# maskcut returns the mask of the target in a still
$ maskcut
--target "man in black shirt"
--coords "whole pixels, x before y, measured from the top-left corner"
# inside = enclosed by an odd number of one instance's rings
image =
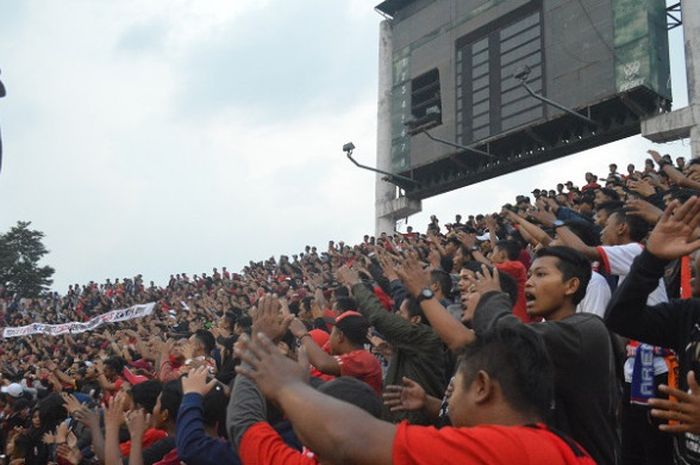
[[[649,403],[653,408],[650,414],[661,419],[676,420],[675,424],[660,425],[660,430],[674,433],[676,464],[700,464],[700,394],[697,390],[696,374],[700,372],[700,304],[697,299],[671,301],[647,307],[647,297],[656,287],[666,265],[673,260],[689,254],[700,248],[697,229],[700,224],[700,199],[693,197],[682,205],[676,200],[670,204],[649,237],[646,248],[635,260],[627,277],[614,293],[608,307],[605,320],[609,328],[623,336],[656,346],[669,348],[675,351],[679,360],[679,390],[660,385],[661,392],[676,397],[679,402],[653,398]],[[690,394],[685,394],[690,387]]]
[[[611,337],[603,322],[598,316],[587,313],[576,313],[576,306],[584,297],[591,274],[590,262],[583,255],[570,248],[558,246],[541,249],[531,267],[525,289],[528,315],[544,317],[545,322],[527,325],[542,336],[555,368],[555,399],[553,425],[569,434],[584,447],[599,465],[613,465],[619,462],[619,445],[616,414],[620,392],[620,385],[616,376],[615,361]],[[511,302],[507,295],[501,292],[498,283],[498,271],[492,276],[485,270],[473,283],[482,295],[472,322],[477,336],[494,327],[518,325],[524,324],[511,312]]]

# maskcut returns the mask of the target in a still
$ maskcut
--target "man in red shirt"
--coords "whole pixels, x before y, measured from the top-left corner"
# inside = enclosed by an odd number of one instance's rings
[[[305,348],[312,365],[324,374],[336,376],[348,376],[357,378],[367,383],[380,395],[382,390],[382,376],[381,367],[377,359],[368,351],[363,348],[366,341],[369,323],[365,317],[356,311],[346,311],[337,317],[329,339],[330,354],[326,353],[313,339],[303,323],[296,318],[290,326],[290,330]]]
[[[520,325],[506,328],[498,327],[484,333],[471,345],[467,347],[456,374],[454,390],[449,402],[449,413],[453,426],[438,430],[433,427],[412,426],[407,423],[396,425],[376,419],[353,405],[339,401],[316,391],[305,382],[308,368],[283,356],[270,340],[260,333],[253,341],[245,338],[238,352],[244,363],[236,369],[239,373],[252,379],[264,395],[282,408],[307,448],[314,452],[318,462],[384,465],[442,464],[446,463],[524,465],[595,464],[589,455],[575,442],[546,428],[542,423],[550,408],[553,396],[553,369],[541,337],[528,327]],[[258,454],[248,465],[267,463],[264,454]],[[245,434],[255,429],[255,424]]]

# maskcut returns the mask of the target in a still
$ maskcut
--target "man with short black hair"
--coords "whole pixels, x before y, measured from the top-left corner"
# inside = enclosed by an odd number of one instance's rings
[[[580,442],[599,465],[612,465],[617,463],[619,450],[616,415],[619,386],[615,370],[615,358],[610,334],[600,318],[592,314],[576,313],[576,306],[584,298],[591,273],[590,263],[583,255],[568,247],[555,246],[541,249],[533,262],[525,289],[528,314],[544,318],[544,322],[528,326],[542,336],[555,366],[555,396],[554,425]],[[472,322],[477,339],[485,332],[500,327],[514,327],[522,324],[511,314],[508,296],[501,292],[496,271],[493,276],[486,272],[472,283],[482,295]]]
[[[377,359],[363,347],[368,342],[367,335],[370,325],[366,318],[356,311],[347,311],[336,317],[328,343],[330,350],[330,354],[316,343],[303,323],[298,319],[294,319],[289,328],[301,345],[305,348],[311,364],[322,373],[334,376],[349,376],[357,378],[371,386],[379,396],[382,391],[382,374],[381,367]]]
[[[209,331],[202,329],[198,329],[190,338],[190,342],[192,349],[192,359],[184,361],[186,365],[191,365],[195,367],[203,366],[207,366],[212,374],[216,373],[217,362],[212,357],[212,352],[216,345],[216,341],[213,335]]]

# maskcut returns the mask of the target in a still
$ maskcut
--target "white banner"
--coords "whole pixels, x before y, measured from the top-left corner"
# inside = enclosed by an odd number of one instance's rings
[[[3,330],[3,337],[7,338],[39,334],[54,336],[71,333],[76,334],[93,330],[106,323],[112,323],[140,318],[152,314],[156,303],[138,304],[125,309],[113,310],[104,314],[96,316],[85,322],[72,322],[60,324],[51,324],[35,323],[20,327],[8,327]]]

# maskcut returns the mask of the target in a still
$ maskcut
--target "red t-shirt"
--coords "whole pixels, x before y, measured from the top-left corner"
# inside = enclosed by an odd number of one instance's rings
[[[381,367],[377,359],[371,353],[366,350],[361,349],[334,357],[339,362],[341,376],[348,376],[357,378],[371,386],[381,397],[382,391],[382,374]]]
[[[167,432],[159,429],[154,428],[150,428],[144,432],[142,442],[142,446],[144,449],[149,447],[156,442],[161,440],[167,437]],[[130,440],[120,444],[120,452],[123,457],[128,457],[130,453],[132,441]]]
[[[467,428],[446,427],[439,430],[433,427],[413,426],[403,421],[398,427],[393,446],[393,464],[398,465],[442,465],[446,463],[465,465],[473,464],[506,465],[595,465],[593,459],[579,446],[572,440],[566,441],[550,431],[543,425],[532,426],[509,426],[486,425]]]
[[[526,324],[534,320],[527,314],[526,308],[525,287],[527,280],[527,271],[524,265],[519,261],[508,261],[495,265],[498,270],[509,275],[516,281],[518,292],[516,304],[513,308],[513,314]]]
[[[241,439],[240,446],[238,452],[243,465],[266,465],[273,464],[296,465],[317,465],[318,461],[314,455],[306,455],[287,445],[279,434],[266,422],[261,422],[255,424],[246,430]]]
[[[154,463],[154,465],[180,465],[181,462],[178,456],[177,449],[175,448],[169,452],[159,461]]]

